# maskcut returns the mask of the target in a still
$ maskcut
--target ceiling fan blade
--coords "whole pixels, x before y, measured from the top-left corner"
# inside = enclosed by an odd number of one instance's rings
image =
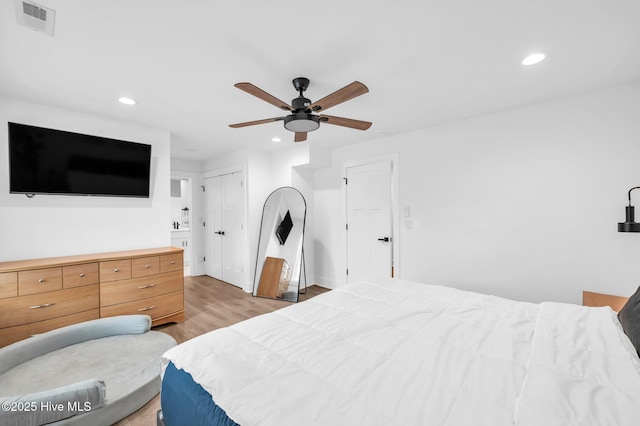
[[[320,115],[321,122],[326,122],[324,123],[330,124],[352,128],[360,130],[366,130],[370,128],[372,124],[371,122],[358,120],[339,117],[324,115]]]
[[[239,128],[249,126],[268,123],[277,121],[284,120],[284,117],[275,117],[277,118],[272,118],[253,121],[247,122],[238,123],[234,124],[230,124],[229,127],[235,128]]]
[[[240,83],[236,83],[234,86],[275,106],[284,110],[292,111],[293,109],[291,106],[282,101],[261,89],[250,83],[246,82],[242,82]]]
[[[295,136],[294,141],[297,142],[301,142],[307,140],[307,132],[295,132]]]
[[[311,104],[308,108],[313,111],[325,110],[329,108],[366,93],[370,90],[365,85],[355,80],[354,82]]]

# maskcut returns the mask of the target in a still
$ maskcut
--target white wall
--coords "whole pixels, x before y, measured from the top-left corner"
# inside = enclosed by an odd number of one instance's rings
[[[624,295],[631,294],[640,282],[637,260],[640,255],[640,235],[616,233],[616,223],[623,220],[628,188],[640,184],[640,86],[632,85],[510,110],[407,134],[338,149],[333,152],[333,167],[314,171],[316,278],[319,283],[345,283],[345,211],[341,167],[347,161],[362,158],[362,151],[372,156],[395,152],[399,154],[400,206],[410,206],[414,227],[400,229],[400,278],[442,284],[529,301],[553,300],[580,303],[582,289]],[[640,206],[640,194],[635,194],[635,204]]]
[[[303,237],[304,263],[304,267],[303,274],[300,279],[300,285],[303,289],[305,285],[305,276],[307,286],[313,285],[316,281],[314,263],[315,254],[314,237],[315,199],[313,183],[313,170],[305,168],[304,166],[298,166],[292,168],[292,177],[290,185],[300,191],[305,200],[306,206],[305,228]]]
[[[189,160],[176,158],[171,158],[171,170],[173,171],[197,174],[202,173],[204,164],[203,162]]]
[[[263,207],[264,203],[269,195],[276,187],[273,182],[273,168],[270,154],[266,153],[258,153],[254,152],[248,157],[247,166],[247,191],[248,225],[247,242],[249,262],[249,269],[250,273],[247,279],[246,289],[251,292],[253,289],[256,267],[259,238]]]
[[[169,192],[170,166],[170,135],[168,131],[131,124],[82,113],[59,109],[33,103],[0,97],[0,159],[0,261],[36,258],[166,246],[170,245],[171,206]],[[146,199],[134,198],[37,195],[32,200],[17,194],[9,194],[8,145],[6,126],[8,121],[138,142],[152,145],[150,198]]]

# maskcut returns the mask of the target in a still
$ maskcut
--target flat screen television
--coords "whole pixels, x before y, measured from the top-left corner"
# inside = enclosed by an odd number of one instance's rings
[[[149,197],[151,145],[100,137],[9,122],[8,126],[10,183],[10,193],[31,194],[87,195],[95,196]]]
[[[284,245],[289,234],[290,234],[293,224],[290,213],[291,212],[287,211],[286,215],[279,225],[276,230],[276,235],[280,244],[280,245]]]

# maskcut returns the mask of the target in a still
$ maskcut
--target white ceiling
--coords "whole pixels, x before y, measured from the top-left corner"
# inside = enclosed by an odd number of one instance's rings
[[[297,96],[290,80],[301,75],[312,81],[305,95],[314,101],[356,80],[366,83],[371,92],[327,110],[327,114],[374,122],[367,132],[324,124],[303,143],[332,147],[383,137],[531,103],[640,80],[640,0],[326,0],[313,3],[277,0],[212,1],[198,0],[39,0],[39,4],[56,10],[55,35],[51,37],[17,25],[13,0],[0,0],[0,94],[171,130],[173,157],[200,160],[238,149],[280,149],[292,145],[293,135],[279,122],[231,130],[227,124],[283,116],[282,110],[233,87],[234,82],[250,82],[286,102]],[[519,63],[527,53],[539,50],[551,52],[546,62],[526,68]],[[124,94],[140,101],[133,107],[119,104],[116,99]],[[270,138],[280,136],[284,141],[275,145]]]

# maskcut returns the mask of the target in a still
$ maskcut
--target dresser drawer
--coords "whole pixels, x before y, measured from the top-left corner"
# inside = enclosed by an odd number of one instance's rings
[[[56,267],[54,268],[48,268],[22,271],[18,272],[18,294],[21,296],[58,290],[62,289],[62,267]]]
[[[160,256],[160,272],[163,273],[173,271],[183,270],[183,253],[181,252],[176,254],[166,255]]]
[[[184,302],[183,291],[178,291],[172,293],[149,298],[136,301],[103,307],[100,310],[101,317],[105,317],[121,315],[138,314],[150,315],[152,319],[161,317],[184,310]]]
[[[131,259],[132,269],[132,278],[134,278],[152,275],[158,274],[160,271],[160,261],[158,256],[153,256],[155,257],[136,258]]]
[[[147,298],[177,291],[183,289],[184,279],[183,275],[181,271],[177,271],[169,273],[140,278],[135,278],[128,280],[116,281],[102,284],[100,288],[100,305],[103,307]]]
[[[0,328],[10,327],[22,324],[26,324],[95,309],[99,307],[99,284],[88,286],[18,297],[6,299],[0,299]]]
[[[18,284],[17,286],[18,278],[18,272],[7,272],[5,273],[0,273],[0,298],[14,297],[18,295]]]
[[[74,324],[99,318],[99,308],[48,320],[40,321],[33,323],[4,328],[0,328],[0,347],[25,339],[35,334],[43,333],[47,331]]]
[[[125,259],[123,260],[118,260],[112,261],[100,262],[100,282],[105,282],[126,279],[131,279],[131,259]]]
[[[98,262],[68,266],[63,266],[63,288],[70,288],[93,284],[97,284],[99,282],[98,277]]]

